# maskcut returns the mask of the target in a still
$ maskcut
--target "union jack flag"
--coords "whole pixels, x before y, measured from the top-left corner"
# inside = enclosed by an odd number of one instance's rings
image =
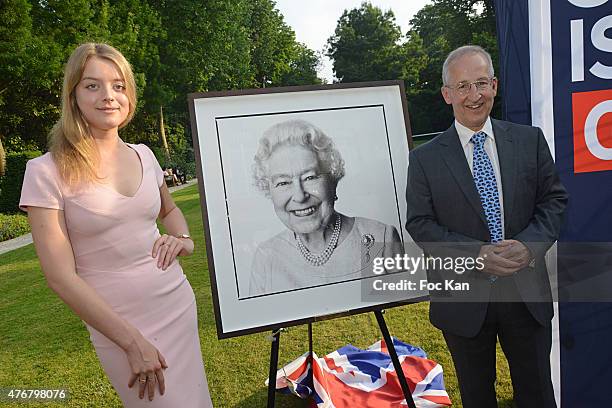
[[[313,408],[381,408],[407,406],[402,390],[385,342],[381,340],[364,350],[348,345],[320,358],[313,353],[313,373],[309,376],[310,364],[307,352],[278,371],[276,379],[276,389],[281,392],[294,394],[302,398],[311,398]],[[451,406],[450,399],[444,388],[443,371],[439,364],[426,358],[425,352],[421,349],[393,338],[395,348],[415,404],[418,408],[435,408]]]

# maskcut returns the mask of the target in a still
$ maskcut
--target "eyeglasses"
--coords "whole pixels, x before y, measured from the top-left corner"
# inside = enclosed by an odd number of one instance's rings
[[[450,86],[446,85],[444,86],[448,88],[453,89],[461,96],[467,96],[471,90],[473,84],[476,87],[477,91],[486,91],[491,89],[493,83],[496,78],[492,77],[490,78],[482,79],[472,82],[464,82],[460,83],[455,86]]]

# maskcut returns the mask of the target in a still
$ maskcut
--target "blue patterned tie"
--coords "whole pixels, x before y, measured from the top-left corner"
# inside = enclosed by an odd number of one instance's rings
[[[487,135],[481,131],[472,136],[471,141],[474,145],[473,160],[473,176],[475,184],[479,194],[486,218],[492,244],[501,241],[503,237],[501,210],[499,196],[496,179],[492,164],[489,157],[484,149],[484,145]]]
[[[487,136],[487,134],[481,131],[472,136],[471,141],[474,145],[473,160],[473,178],[480,197],[481,203],[484,210],[492,244],[503,240],[503,236],[502,222],[501,215],[501,209],[496,179],[492,164],[484,148],[484,144]],[[490,275],[489,279],[491,283],[497,281],[497,275]]]

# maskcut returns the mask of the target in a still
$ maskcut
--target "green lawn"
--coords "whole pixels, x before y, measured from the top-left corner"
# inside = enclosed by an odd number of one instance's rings
[[[0,388],[68,388],[71,394],[68,403],[44,404],[49,407],[121,407],[120,402],[100,366],[83,324],[46,286],[33,246],[29,246],[0,255]],[[197,187],[192,186],[173,194],[177,203],[185,214],[196,243],[196,254],[180,261],[196,293],[199,312],[201,344],[212,397],[215,407],[234,407],[253,408],[266,406],[267,391],[264,385],[268,370],[270,344],[266,339],[269,333],[260,333],[221,341],[217,339],[205,250],[204,238]],[[421,347],[444,368],[447,388],[455,407],[461,406],[451,359],[440,333],[428,323],[428,304],[422,303],[388,310],[385,315],[391,334],[407,342]],[[348,343],[361,347],[369,346],[381,337],[373,313],[320,322],[313,325],[314,349],[320,356]],[[308,349],[306,326],[291,328],[280,337],[280,363],[284,365]],[[498,348],[498,394],[501,407],[511,407],[512,392],[507,366]],[[291,396],[278,396],[276,407],[306,407],[306,404]],[[9,407],[32,406],[12,402]]]

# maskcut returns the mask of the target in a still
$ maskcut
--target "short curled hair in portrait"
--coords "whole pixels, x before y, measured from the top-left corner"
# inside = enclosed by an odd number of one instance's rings
[[[327,173],[330,177],[334,188],[345,173],[343,160],[332,139],[316,126],[304,120],[290,120],[273,125],[265,131],[259,141],[258,149],[253,161],[252,172],[255,187],[269,197],[270,193],[270,183],[267,165],[267,161],[278,148],[284,146],[302,146],[314,152],[323,173]]]

